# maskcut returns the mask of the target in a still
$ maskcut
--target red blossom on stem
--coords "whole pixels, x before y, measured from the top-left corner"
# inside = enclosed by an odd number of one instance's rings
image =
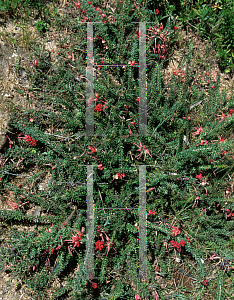
[[[182,247],[184,247],[186,243],[186,241],[181,240],[180,243]]]
[[[6,201],[11,207],[12,210],[17,209],[21,203],[22,202],[18,203],[7,201]]]
[[[142,155],[144,151],[145,154],[144,160],[145,162],[146,155],[149,154],[151,158],[152,158],[152,157],[149,152],[149,151],[144,144],[144,146],[142,146],[140,139],[139,141],[140,145],[138,146],[135,142],[134,144],[140,149],[136,150],[142,152],[137,156],[136,157],[138,160]]]
[[[82,239],[83,234],[79,231],[72,229],[73,230],[77,232],[77,234],[73,235],[72,240],[65,240],[63,241],[67,241],[73,244],[74,244],[74,245],[71,251],[70,250],[70,248],[68,248],[70,252],[71,253],[71,252],[75,247],[79,247],[80,243],[80,242]]]
[[[229,111],[230,115],[225,116],[225,114],[220,110],[219,110],[221,113],[221,115],[217,115],[218,117],[217,116],[216,120],[220,119],[220,121],[216,124],[219,124],[222,120],[226,120],[226,118],[230,117],[232,115],[232,111],[234,110],[231,110]]]
[[[207,280],[206,279],[201,283],[205,286],[207,286]]]
[[[175,227],[171,227],[174,228],[172,230],[172,234],[171,232],[172,236],[176,236],[182,232],[177,228]]]
[[[202,178],[202,174],[201,173],[198,175],[196,175],[196,179],[197,177],[200,181]]]
[[[93,288],[96,289],[98,287],[97,284],[98,283],[93,282],[92,285]]]
[[[76,5],[77,9],[79,9],[81,4],[79,1],[79,0],[78,1],[77,3],[73,1],[72,2]]]
[[[102,164],[98,164],[98,168],[99,170],[103,170],[103,165]]]
[[[103,241],[97,241],[96,244],[95,250],[100,249],[98,250],[102,250],[104,246],[103,245]]]
[[[175,247],[176,248],[180,249],[180,244],[176,241],[171,241],[171,245]]]
[[[92,152],[88,152],[88,154],[91,154],[96,153],[96,149],[94,147],[88,146],[89,150],[93,151]]]
[[[12,142],[8,135],[6,135],[6,139],[7,137],[9,141],[9,148],[11,148],[12,143],[13,145],[13,140]]]
[[[149,215],[156,215],[156,212],[151,210],[148,210],[150,211],[146,214]]]
[[[227,217],[234,216],[234,214],[230,209],[226,209],[227,214],[228,213]]]
[[[102,111],[103,107],[103,105],[99,104],[95,106],[94,110],[98,112]]]
[[[114,176],[112,182],[114,179],[118,179],[119,178],[121,179],[126,176],[125,175],[124,173],[119,174],[121,173],[118,173]]]
[[[33,140],[30,135],[26,135],[23,137],[17,137],[20,138],[25,139],[26,142],[30,142],[33,146],[36,146],[37,140]],[[21,132],[20,136],[22,134]]]
[[[203,130],[202,126],[199,124],[200,127],[196,130],[196,132],[192,134],[192,136],[199,135]],[[196,127],[193,128],[196,129]]]

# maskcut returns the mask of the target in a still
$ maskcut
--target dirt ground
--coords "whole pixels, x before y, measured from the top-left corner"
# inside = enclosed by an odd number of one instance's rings
[[[6,144],[7,140],[6,136],[11,130],[8,126],[8,122],[12,113],[14,113],[14,107],[29,108],[29,104],[28,97],[23,97],[16,92],[17,87],[27,91],[31,84],[26,77],[24,69],[20,75],[16,74],[16,63],[18,55],[21,56],[22,63],[29,64],[29,59],[30,49],[23,48],[22,32],[22,28],[16,26],[16,22],[8,18],[1,19],[3,23],[0,30],[5,32],[7,37],[11,37],[16,40],[14,48],[4,36],[0,36],[0,65],[3,71],[1,75],[0,86],[0,156],[2,147]],[[174,69],[178,68],[179,61],[188,53],[188,47],[183,48],[186,42],[193,40],[194,46],[192,64],[196,80],[195,84],[199,87],[199,80],[207,70],[206,66],[210,66],[213,73],[219,70],[218,61],[214,52],[206,41],[201,41],[193,31],[185,32],[182,28],[178,28],[182,33],[182,38],[173,49],[173,60],[170,61],[168,67],[163,70],[163,81],[166,86],[173,74]],[[16,289],[17,280],[11,279],[10,273],[3,271],[0,276],[0,299],[8,300],[29,299],[37,299],[27,289],[24,284],[18,292]],[[63,32],[57,33],[52,27],[43,39],[37,32],[34,25],[37,20],[33,20],[31,24],[27,27],[32,43],[36,41],[42,44],[44,39],[46,49],[49,51],[51,59],[55,64],[56,60],[55,54],[58,47],[58,40],[61,35],[68,35],[70,32]],[[175,269],[171,283],[171,288],[174,292],[180,284],[190,289],[194,288],[190,277],[184,274],[182,279],[181,271]],[[234,87],[234,79],[229,74],[221,73],[220,86],[220,90],[228,89],[227,94],[227,98],[229,102],[233,95]],[[2,195],[0,201],[0,209],[11,209],[6,202],[6,195]],[[5,237],[7,237],[7,229],[0,223],[0,229],[2,234],[1,241],[1,247],[3,246]],[[166,286],[165,280],[158,275],[155,280],[162,286],[162,288]],[[63,2],[57,10],[61,15],[66,13]],[[32,214],[36,211],[37,207],[32,206],[28,212]],[[22,178],[15,178],[15,183],[22,183]],[[212,294],[208,292],[206,299],[213,299]],[[179,269],[183,269],[183,262],[177,264]],[[24,230],[23,226],[19,226],[18,230]],[[7,286],[8,279],[12,282]],[[51,174],[46,174],[48,180]],[[32,103],[30,108],[34,107],[34,103]],[[62,283],[56,282],[55,284],[59,285]],[[33,174],[37,170],[32,170]],[[51,44],[47,41],[50,40]]]

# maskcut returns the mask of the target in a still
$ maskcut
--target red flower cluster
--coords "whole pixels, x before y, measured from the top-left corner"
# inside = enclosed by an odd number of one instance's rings
[[[98,163],[98,168],[99,170],[103,170],[103,166],[101,162],[99,165]]]
[[[151,210],[149,210],[149,213],[148,211],[147,216],[150,215],[156,215],[156,212]]]
[[[73,256],[71,251],[75,248],[76,246],[79,247],[80,243],[79,241],[83,240],[82,239],[83,234],[79,231],[72,229],[73,230],[77,232],[77,234],[73,235],[72,240],[65,240],[63,241],[67,241],[75,245],[73,246],[72,250],[71,250],[70,250],[69,246],[68,245],[68,250],[69,250],[72,256]]]
[[[176,236],[182,232],[178,229],[179,228],[173,227],[171,235],[172,234],[174,236]]]
[[[228,213],[227,217],[234,216],[234,214],[230,209],[226,209],[227,214]]]
[[[181,240],[180,243],[182,247],[184,247],[186,243],[186,241]]]
[[[72,2],[76,5],[77,9],[79,9],[81,4],[79,1],[76,3],[73,1]]]
[[[171,241],[171,245],[175,247],[176,248],[180,249],[180,246],[184,247],[186,243],[186,241],[181,240],[179,244],[177,241]]]
[[[102,239],[102,241],[98,241],[96,242],[96,246],[95,250],[100,249],[98,250],[102,250],[103,246],[107,247],[107,252],[106,256],[107,256],[111,248],[112,248],[117,252],[115,248],[114,249],[113,244],[110,240],[110,239],[104,230],[103,229],[102,231],[100,226],[96,226],[98,227],[97,232],[100,232],[100,236]],[[105,235],[107,242],[105,245],[103,245],[104,241],[103,233]],[[103,255],[105,254],[104,252]]]
[[[38,61],[36,59],[35,61],[31,63],[36,66],[38,65]]]
[[[124,173],[119,174],[121,173],[117,173],[113,178],[112,182],[114,179],[122,178],[121,179],[126,176],[125,175]]]
[[[96,289],[98,287],[97,284],[98,283],[93,282],[92,285],[93,288]]]
[[[197,177],[200,181],[202,178],[202,174],[201,173],[198,175],[196,175],[196,179]]]
[[[96,244],[95,250],[100,249],[98,250],[102,250],[104,246],[103,245],[103,241],[97,241]]]
[[[130,66],[134,66],[133,65],[137,63],[134,61],[130,62],[132,61],[128,61],[128,63]]]
[[[103,105],[99,104],[95,106],[94,110],[98,112],[102,111],[103,107]]]
[[[176,241],[171,241],[171,245],[179,249],[180,248],[180,244]]]
[[[233,109],[231,109],[230,108],[229,113],[226,117],[225,114],[220,110],[219,110],[221,113],[221,115],[217,115],[218,117],[217,116],[216,120],[219,119],[221,120],[216,124],[219,124],[222,120],[226,120],[226,118],[230,118],[231,117],[233,113]]]
[[[89,150],[93,151],[92,152],[88,152],[88,154],[91,154],[96,152],[96,149],[94,147],[88,146]]]
[[[38,145],[36,144],[37,142],[37,140],[33,140],[30,135],[26,135],[23,137],[17,137],[20,138],[25,139],[26,142],[29,142],[34,146]],[[22,132],[20,135],[23,134]]]

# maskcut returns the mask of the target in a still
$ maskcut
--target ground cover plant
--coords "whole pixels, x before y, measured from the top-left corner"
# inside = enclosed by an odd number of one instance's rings
[[[209,40],[216,50],[220,65],[220,70],[227,72],[226,73],[233,72],[234,63],[233,62],[234,55],[233,40],[233,32],[234,28],[232,15],[234,10],[233,1],[229,0],[214,0],[208,1],[204,0],[192,1],[153,1],[149,0],[147,6],[151,9],[155,9],[161,6],[161,10],[165,13],[169,12],[178,15],[177,21],[180,21],[185,27],[189,27],[197,31],[197,33],[205,39]]]
[[[15,107],[10,121],[11,131],[6,135],[8,143],[1,152],[0,184],[1,192],[9,208],[0,210],[0,216],[3,226],[10,227],[10,232],[1,244],[1,269],[8,272],[18,280],[17,290],[25,283],[32,291],[32,299],[231,299],[233,295],[234,244],[233,239],[233,142],[231,136],[233,125],[233,97],[227,100],[226,91],[220,92],[220,73],[214,74],[208,66],[197,85],[191,62],[195,46],[190,42],[188,54],[183,57],[168,84],[163,84],[162,71],[173,56],[172,46],[179,41],[178,27],[183,23],[177,23],[175,14],[179,15],[176,6],[161,3],[154,11],[146,1],[133,2],[120,0],[115,2],[81,1],[65,2],[70,15],[60,16],[50,4],[44,6],[42,15],[39,7],[33,8],[39,19],[34,24],[41,38],[53,27],[57,31],[66,30],[67,34],[57,40],[58,48],[54,62],[43,44],[31,43],[29,63],[23,65],[20,58],[17,63],[17,76],[24,68],[30,81],[29,90],[19,87],[17,91],[19,95],[28,97],[28,108]],[[140,35],[139,24],[134,22],[146,22],[146,30],[148,135],[137,136],[139,124],[139,51]],[[87,22],[93,22],[94,96],[95,135],[86,136],[87,48],[87,26]],[[139,244],[139,216],[142,212],[139,208],[139,182],[144,166],[146,173],[145,183],[147,228],[147,281],[139,278],[139,254],[142,250]],[[87,259],[87,213],[88,175],[91,169],[93,190],[94,262],[95,277],[86,273]],[[31,7],[30,2],[6,1],[0,5],[18,3],[12,13],[20,15],[19,8]],[[15,176],[26,172],[29,176],[22,175],[22,182],[16,185]],[[28,230],[13,230],[14,224],[28,226]],[[175,271],[178,276],[176,289],[171,283]],[[28,213],[32,207],[39,207],[34,215]],[[27,21],[27,12],[20,18]],[[203,32],[203,25],[197,29]]]

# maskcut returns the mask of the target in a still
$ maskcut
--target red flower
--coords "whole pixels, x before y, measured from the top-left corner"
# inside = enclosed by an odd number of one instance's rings
[[[186,243],[186,241],[181,240],[180,243],[182,247],[184,247]]]
[[[157,8],[156,10],[156,14],[158,15],[159,14],[159,10]]]
[[[180,248],[180,244],[176,241],[171,241],[172,246],[173,246],[179,249]]]
[[[205,286],[207,286],[207,280],[206,279],[201,283]]]
[[[190,239],[188,237],[187,239],[188,243],[191,243]]]
[[[95,250],[100,249],[98,250],[102,250],[104,246],[103,245],[103,241],[97,241],[96,244]]]
[[[233,109],[230,109],[229,112],[231,116],[233,113]]]
[[[178,29],[176,28],[178,27],[174,26],[174,30]]]
[[[200,126],[196,131],[196,132],[192,134],[192,136],[199,135],[203,130],[202,126],[199,124]],[[196,129],[196,128],[197,127],[193,128]]]
[[[174,236],[176,236],[182,232],[178,229],[179,228],[173,227],[171,235],[172,234]]]
[[[234,214],[230,209],[226,209],[227,214],[228,213],[227,217],[234,216]]]
[[[156,215],[156,212],[151,210],[150,209],[147,215]]]
[[[146,155],[149,154],[151,158],[152,158],[151,154],[150,154],[148,149],[147,149],[145,145],[143,147],[142,145],[140,139],[139,141],[140,145],[137,145],[135,142],[134,144],[140,149],[136,150],[142,152],[137,156],[136,157],[138,160],[142,155],[144,151],[145,155],[144,161],[145,161]]]
[[[115,179],[121,178],[122,180],[122,178],[126,176],[125,175],[123,172],[122,174],[118,173],[114,176],[112,181]]]
[[[79,4],[79,0],[78,1],[76,4],[73,0],[72,2],[76,5],[77,9],[79,9],[81,4],[80,2]]]
[[[199,175],[196,175],[196,179],[197,178],[201,180],[202,178],[201,172]]]
[[[32,141],[32,139],[30,135],[26,135],[23,137],[18,137],[24,139],[26,140],[26,142]]]
[[[79,246],[79,241],[82,240],[83,233],[82,235],[81,232],[73,229],[71,229],[77,232],[77,234],[73,235],[72,240],[65,240],[63,241],[67,241],[75,245],[73,247],[72,250],[77,246],[78,248]]]
[[[98,112],[102,111],[103,107],[103,105],[99,104],[95,106],[94,110]]]
[[[102,164],[99,164],[98,167],[99,170],[103,170]]]
[[[92,285],[93,288],[96,289],[98,287],[97,284],[98,283],[93,282]]]
[[[93,151],[92,152],[88,152],[88,154],[91,154],[96,152],[95,148],[90,146],[88,146],[89,150]]]
[[[32,140],[30,143],[34,146],[38,145],[36,143],[37,141],[36,140]]]
[[[110,250],[111,247],[112,249],[112,246],[115,251],[116,252],[117,252],[115,248],[113,247],[113,243],[109,241],[109,236],[107,240],[108,240],[108,241],[105,246],[107,246],[108,251],[107,252],[106,256],[107,256]],[[104,256],[104,253],[103,254]]]
[[[89,1],[88,4],[91,5],[91,1]]]

